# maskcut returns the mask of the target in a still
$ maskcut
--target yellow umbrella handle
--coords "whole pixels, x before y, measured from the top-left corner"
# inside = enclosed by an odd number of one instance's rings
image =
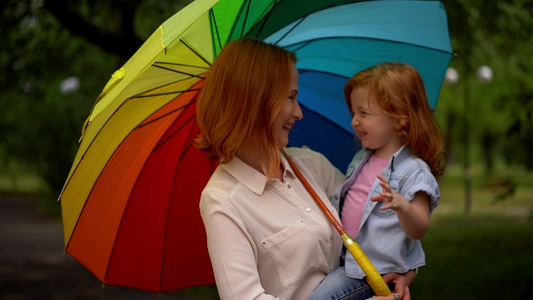
[[[366,275],[366,280],[377,296],[387,296],[391,294],[390,290],[379,273],[359,246],[344,230],[337,220],[325,205],[299,170],[286,153],[282,149],[281,151],[296,175],[321,209],[326,215],[329,220],[339,233],[343,239],[344,244],[349,252],[351,253]]]
[[[387,285],[381,276],[365,254],[360,247],[348,234],[344,233],[342,236],[345,245],[347,249],[352,255],[363,271],[366,275],[366,280],[375,293],[379,296],[387,296],[391,294],[391,292]]]

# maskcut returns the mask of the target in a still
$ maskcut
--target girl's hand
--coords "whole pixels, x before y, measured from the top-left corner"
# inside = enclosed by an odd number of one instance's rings
[[[426,232],[429,226],[429,195],[423,191],[418,191],[410,202],[398,193],[392,190],[384,177],[378,174],[377,178],[381,181],[380,185],[383,189],[382,193],[371,197],[371,201],[382,201],[386,203],[379,208],[382,210],[391,209],[396,212],[403,230],[409,239],[421,239]]]
[[[392,191],[386,179],[382,175],[378,175],[377,178],[381,181],[380,185],[383,189],[382,193],[371,197],[371,201],[382,201],[386,203],[381,208],[381,210],[391,209],[395,211],[405,211],[408,209],[409,203],[405,198],[396,192]]]

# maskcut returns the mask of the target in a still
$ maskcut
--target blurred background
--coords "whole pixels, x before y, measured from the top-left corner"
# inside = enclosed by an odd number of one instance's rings
[[[533,34],[533,0],[486,1],[478,0],[444,0],[454,54],[434,112],[444,131],[449,164],[446,173],[440,180],[442,199],[433,216],[430,230],[422,240],[428,261],[411,288],[415,299],[533,299],[529,287],[533,286],[533,196]],[[82,126],[94,102],[114,71],[122,66],[160,24],[191,1],[151,0],[5,0],[0,3],[0,201],[3,210],[13,206],[29,207],[41,221],[56,223],[59,237],[56,251],[59,257],[62,250],[61,212],[57,198],[65,181],[77,149]],[[15,295],[3,288],[16,282],[22,287],[43,284],[29,277],[7,280],[14,268],[7,267],[8,259],[0,261],[0,295]],[[217,299],[215,287],[200,287],[181,293],[169,293],[168,298]],[[8,225],[4,221],[0,227],[0,246],[12,243],[8,238]],[[16,269],[32,273],[32,267],[20,262]],[[72,265],[74,269],[86,272],[82,266]],[[15,299],[32,299],[33,296],[22,296]]]

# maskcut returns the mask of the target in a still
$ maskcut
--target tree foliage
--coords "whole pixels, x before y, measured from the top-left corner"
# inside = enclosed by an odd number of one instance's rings
[[[180,2],[147,0],[143,1],[73,1],[55,0],[51,1],[9,0],[1,3],[0,32],[4,40],[0,49],[0,85],[2,92],[0,105],[0,170],[11,165],[13,161],[40,174],[54,193],[59,193],[65,181],[78,146],[82,126],[95,100],[112,73],[129,58],[156,27],[185,4]],[[74,76],[79,79],[79,89],[73,93],[61,93],[60,86],[64,79]]]
[[[530,154],[533,150],[532,143],[533,124],[531,116],[533,109],[533,66],[529,61],[533,51],[533,37],[528,32],[528,28],[533,28],[533,0],[498,1],[459,0],[443,2],[447,9],[452,46],[456,54],[450,65],[459,71],[460,79],[456,86],[443,86],[436,114],[448,133],[452,156],[458,159],[464,159],[462,151],[465,126],[471,130],[470,142],[475,146],[472,157],[481,158],[490,173],[494,159],[508,163],[521,164],[533,170],[533,161]],[[492,69],[494,76],[491,82],[481,83],[476,77],[476,72],[479,66],[488,66]]]

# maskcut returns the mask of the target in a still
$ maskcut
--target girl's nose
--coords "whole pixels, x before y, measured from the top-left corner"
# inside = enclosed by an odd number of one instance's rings
[[[354,127],[360,124],[359,123],[359,122],[357,117],[355,115],[352,119],[351,123],[352,127]]]

